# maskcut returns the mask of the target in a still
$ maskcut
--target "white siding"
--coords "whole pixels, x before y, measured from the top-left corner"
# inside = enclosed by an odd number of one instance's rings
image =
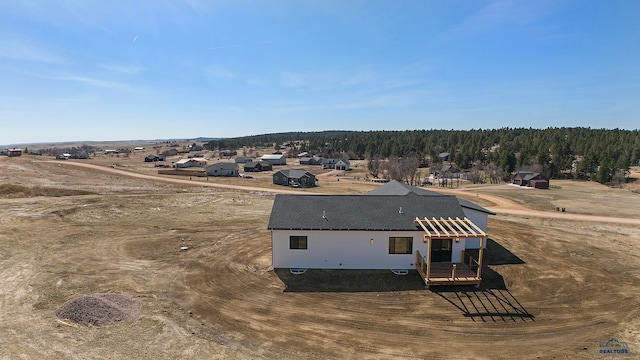
[[[483,212],[463,207],[464,212],[466,217],[486,233],[488,230],[488,214]],[[479,249],[480,245],[480,238],[470,238],[466,240],[466,249]],[[486,248],[487,241],[485,240],[483,248]]]
[[[272,259],[274,268],[304,268],[327,269],[415,269],[415,253],[418,249],[422,255],[427,255],[427,244],[423,240],[424,231],[398,232],[337,231],[306,231],[272,230]],[[405,237],[413,237],[413,254],[389,254],[389,240],[390,236]],[[299,236],[307,236],[307,250],[289,249],[289,239],[290,235]],[[452,252],[452,262],[462,262],[462,253],[465,247],[465,238],[457,242],[453,241]],[[370,239],[374,239],[371,245]]]

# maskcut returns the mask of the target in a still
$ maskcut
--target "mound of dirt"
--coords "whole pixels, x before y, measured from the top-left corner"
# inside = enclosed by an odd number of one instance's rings
[[[114,324],[125,321],[131,321],[138,318],[142,304],[141,301],[128,294],[102,293],[98,293],[73,299],[66,302],[56,311],[56,315],[62,319],[67,319],[80,324],[98,326],[102,326]]]

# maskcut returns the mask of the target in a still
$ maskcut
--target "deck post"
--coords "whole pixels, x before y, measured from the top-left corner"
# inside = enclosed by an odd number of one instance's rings
[[[480,279],[481,275],[482,264],[483,260],[483,254],[484,242],[485,238],[481,236],[480,240],[479,257],[478,261],[477,278]]]
[[[455,283],[456,275],[457,265],[455,264],[453,264],[452,269],[452,278]]]
[[[430,277],[431,265],[431,253],[432,241],[431,237],[428,237],[428,241],[427,258],[427,264],[426,276],[427,284],[428,286],[428,281]]]

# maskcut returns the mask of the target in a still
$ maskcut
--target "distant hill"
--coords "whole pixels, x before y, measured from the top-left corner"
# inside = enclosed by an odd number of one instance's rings
[[[184,141],[190,141],[205,142],[214,141],[224,139],[222,138],[204,137],[197,137],[199,138],[187,139]]]

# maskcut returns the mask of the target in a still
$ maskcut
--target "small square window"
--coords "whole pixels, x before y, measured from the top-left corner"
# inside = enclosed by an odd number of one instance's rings
[[[290,249],[307,249],[307,236],[290,236]]]
[[[389,254],[413,254],[412,248],[413,242],[413,237],[389,237]]]

